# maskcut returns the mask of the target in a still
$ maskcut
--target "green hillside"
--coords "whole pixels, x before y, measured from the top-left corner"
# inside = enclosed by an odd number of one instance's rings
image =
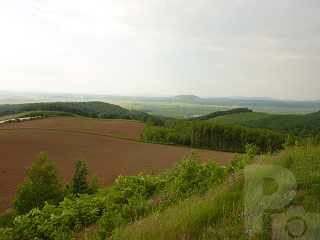
[[[116,229],[112,239],[135,239],[139,240],[156,239],[222,239],[271,239],[272,234],[272,230],[276,232],[286,234],[285,224],[291,215],[281,215],[276,225],[272,223],[272,218],[278,213],[266,212],[263,217],[264,228],[261,234],[256,234],[252,232],[245,232],[244,227],[244,185],[243,172],[241,169],[233,179],[229,179],[225,181],[219,186],[215,188],[211,188],[204,196],[194,196],[162,212],[153,213],[149,217],[140,219],[129,225],[125,225]],[[292,149],[277,156],[266,155],[261,157],[259,164],[274,164],[282,166],[290,170],[294,175],[298,184],[298,189],[297,193],[291,192],[287,192],[285,196],[280,197],[292,199],[290,204],[280,209],[280,213],[285,213],[290,206],[295,206],[303,207],[307,212],[320,214],[320,208],[319,196],[320,192],[320,182],[319,173],[315,171],[320,166],[320,147],[309,147],[301,147]],[[318,238],[320,218],[307,218],[302,214],[303,219],[306,219],[306,223],[308,227],[307,238],[313,240]],[[265,192],[275,192],[275,187],[270,182],[269,185],[265,185]],[[262,199],[258,197],[255,200],[257,207]],[[280,235],[275,239],[287,239]],[[298,225],[297,229],[291,228],[293,232],[299,228]]]
[[[272,116],[271,114],[263,113],[251,112],[247,112],[249,113],[241,113],[223,116],[217,116],[219,117],[209,119],[208,121],[217,122],[215,123],[234,124],[241,123],[252,120],[258,120]]]
[[[319,215],[301,215],[308,225],[307,239],[318,239],[320,204],[319,200],[320,188],[319,168],[320,164],[320,147],[309,143],[287,149],[275,155],[270,154],[259,156],[258,164],[267,165],[277,165],[291,171],[297,183],[297,191],[290,187],[292,181],[286,181],[289,175],[283,175],[282,171],[270,171],[264,168],[258,171],[251,172],[253,178],[262,178],[266,175],[271,175],[270,179],[276,178],[280,187],[271,181],[263,182],[263,192],[256,188],[251,189],[252,202],[244,208],[244,173],[243,168],[252,161],[255,155],[256,149],[253,145],[248,145],[246,155],[234,157],[228,167],[219,166],[214,160],[204,163],[197,161],[195,153],[163,174],[140,174],[136,176],[119,176],[114,185],[104,188],[93,194],[81,194],[77,196],[67,196],[57,206],[45,203],[42,209],[35,208],[23,215],[18,216],[12,223],[9,215],[4,222],[4,217],[0,218],[0,239],[133,239],[145,240],[154,239],[271,239],[272,231],[283,233],[291,215],[278,214],[287,212],[289,207],[296,206],[303,207],[308,214],[315,213]],[[262,219],[262,233],[244,232],[244,213],[250,213],[258,207],[271,205],[273,199],[280,201],[286,201],[286,205],[273,211],[262,212],[258,215],[249,214],[249,220]],[[275,192],[275,197],[268,200],[264,197]],[[272,219],[277,216],[277,224],[273,224]],[[284,239],[282,236],[275,239]]]
[[[257,120],[253,120],[242,122],[237,123],[237,125],[252,128],[262,128],[266,129],[280,132],[287,133],[297,136],[310,137],[315,136],[320,133],[320,115],[271,115],[271,116]]]
[[[253,111],[247,108],[236,108],[234,109],[222,111],[219,111],[213,112],[209,114],[199,117],[195,117],[188,120],[194,121],[195,120],[207,120],[215,118],[221,116],[237,114],[244,113],[248,113],[253,112]]]
[[[94,101],[90,102],[62,102],[40,103],[21,104],[9,105],[0,105],[0,116],[20,113],[24,112],[41,111],[46,111],[63,112],[71,114],[75,114],[81,116],[91,117],[96,118],[119,118],[130,119],[145,120],[149,116],[147,113],[133,110],[129,110],[116,105],[103,102]]]

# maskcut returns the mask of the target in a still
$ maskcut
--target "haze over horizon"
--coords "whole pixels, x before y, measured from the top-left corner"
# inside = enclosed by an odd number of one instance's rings
[[[90,1],[78,0],[57,1],[53,0],[5,0],[0,2],[0,27],[2,34],[0,41],[0,90],[36,92],[53,92],[125,95],[133,95],[139,93],[149,93],[163,95],[193,94],[202,97],[253,96],[265,96],[277,99],[308,100],[320,100],[320,67],[320,17],[319,19],[320,2],[315,0],[298,1],[250,0],[213,1],[209,0],[194,1],[172,0],[157,1],[137,0],[110,1],[94,0]]]

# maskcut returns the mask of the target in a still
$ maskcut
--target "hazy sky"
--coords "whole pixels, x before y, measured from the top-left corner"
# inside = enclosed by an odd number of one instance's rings
[[[192,94],[215,97],[236,95],[249,96],[267,96],[284,99],[320,99],[320,0],[314,0],[133,0],[0,0],[0,90],[39,91],[56,92],[115,94],[134,94],[149,93],[173,95],[178,94]]]

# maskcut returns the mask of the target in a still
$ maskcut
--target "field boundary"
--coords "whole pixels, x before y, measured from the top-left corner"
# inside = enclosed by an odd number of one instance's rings
[[[75,130],[70,130],[47,128],[0,128],[0,132],[2,130],[8,130],[6,131],[15,130],[39,130],[52,131],[67,132],[85,134],[94,135],[112,138],[120,139],[125,140],[151,144],[162,145],[172,146],[186,148],[197,150],[205,150],[221,152],[238,153],[244,153],[240,151],[237,151],[237,152],[225,149],[226,150],[217,149],[197,148],[189,146],[182,145],[170,143],[156,142],[148,141],[140,139],[135,139],[123,137],[116,136],[104,134],[93,132],[86,132]]]

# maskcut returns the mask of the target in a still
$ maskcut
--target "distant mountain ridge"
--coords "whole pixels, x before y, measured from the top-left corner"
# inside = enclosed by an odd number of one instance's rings
[[[178,95],[173,97],[171,98],[173,99],[183,101],[200,101],[203,99],[195,95]]]
[[[269,97],[253,97],[237,96],[230,96],[226,98],[234,99],[249,100],[268,100],[272,101],[276,100],[276,99]]]

